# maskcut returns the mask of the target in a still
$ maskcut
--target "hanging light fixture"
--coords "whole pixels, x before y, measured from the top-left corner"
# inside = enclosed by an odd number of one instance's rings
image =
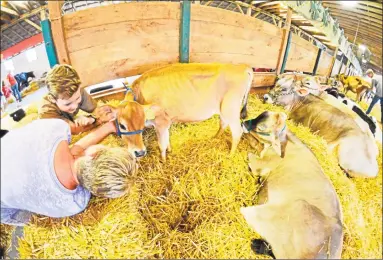
[[[360,48],[363,52],[364,51],[366,50],[366,46],[362,44],[359,45],[359,50]]]
[[[358,1],[341,1],[341,3],[345,6],[349,7],[353,7],[357,5]]]

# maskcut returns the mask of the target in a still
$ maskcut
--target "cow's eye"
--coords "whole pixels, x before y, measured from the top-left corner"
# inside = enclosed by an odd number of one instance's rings
[[[120,124],[119,123],[119,127],[123,130],[126,130],[126,127],[124,125]]]
[[[265,124],[261,124],[259,125],[258,125],[257,129],[260,131],[265,131],[267,127]]]

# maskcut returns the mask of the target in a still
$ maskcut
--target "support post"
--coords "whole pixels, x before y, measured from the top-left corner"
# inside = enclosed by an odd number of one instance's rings
[[[288,35],[287,43],[286,47],[283,60],[282,65],[280,70],[280,74],[284,73],[284,72],[286,65],[289,52],[291,43],[292,32],[290,31],[289,30]]]
[[[340,66],[339,70],[337,74],[340,74],[341,71],[343,66],[343,59],[345,56],[343,52],[342,51],[342,56],[340,62]]]
[[[190,1],[185,1],[185,0],[181,2],[181,15],[180,36],[180,63],[188,63],[189,61],[189,52],[190,32],[190,28],[191,10],[191,6]]]
[[[53,42],[57,53],[58,63],[70,64],[70,60],[66,44],[66,40],[64,34],[62,18],[61,8],[64,2],[65,1],[48,1],[49,18],[51,25],[51,30],[53,38]]]
[[[58,64],[58,61],[54,44],[53,45],[53,41],[51,31],[50,21],[47,19],[43,19],[45,20],[41,20],[40,25],[41,23],[42,33],[43,37],[46,51],[49,62],[51,69],[54,65]]]
[[[328,74],[328,75],[326,76],[331,77],[332,73],[335,63],[339,47],[340,46],[337,46],[334,53],[331,64],[329,69]]]
[[[318,51],[314,67],[312,74],[314,76],[316,75],[320,59],[322,51],[324,51],[320,48],[319,47]]]
[[[246,15],[251,16],[252,8],[252,4],[248,4],[250,5],[248,6],[246,11]]]
[[[277,65],[276,74],[278,75],[283,72],[286,64],[287,58],[288,50],[290,46],[291,37],[290,26],[291,28],[292,9],[288,8],[286,19],[285,27],[283,29],[283,33],[281,46]]]

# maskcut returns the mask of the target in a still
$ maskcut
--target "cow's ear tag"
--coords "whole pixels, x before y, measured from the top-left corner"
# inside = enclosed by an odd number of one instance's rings
[[[151,120],[155,119],[155,112],[152,108],[151,106],[144,106],[144,112],[146,120]]]

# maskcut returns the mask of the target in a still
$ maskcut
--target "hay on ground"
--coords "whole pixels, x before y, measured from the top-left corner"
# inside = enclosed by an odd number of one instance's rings
[[[39,85],[36,81],[31,81],[29,84],[28,88],[24,90],[21,94],[22,94],[22,98],[23,98],[28,95],[35,92],[35,91],[39,90],[40,86]]]
[[[140,177],[131,193],[125,197],[113,200],[93,198],[87,210],[74,217],[58,219],[35,216],[32,224],[25,228],[25,236],[20,242],[20,253],[22,258],[188,258],[264,258],[264,256],[257,256],[250,250],[250,241],[258,236],[246,223],[239,211],[239,207],[253,205],[256,201],[257,186],[254,178],[249,171],[246,159],[250,147],[246,140],[242,140],[235,155],[229,158],[229,151],[231,138],[228,132],[220,138],[212,138],[218,129],[219,123],[218,116],[206,121],[193,124],[176,124],[171,127],[171,142],[173,150],[165,164],[159,162],[159,152],[153,128],[145,130],[144,137],[148,150],[148,155],[140,161]],[[345,235],[342,258],[380,258],[382,254],[382,232],[381,228],[382,212],[382,166],[380,162],[379,177],[372,179],[348,179],[339,167],[335,155],[328,152],[324,140],[310,132],[308,128],[296,125],[288,120],[288,127],[305,143],[313,150],[327,176],[331,179],[339,196],[343,210]],[[263,104],[252,95],[249,101],[249,115],[253,118],[265,110],[282,111],[281,108]],[[111,146],[124,146],[123,142],[117,137],[110,135],[102,143]],[[73,143],[81,137],[74,136]],[[380,159],[383,152],[380,146]]]

